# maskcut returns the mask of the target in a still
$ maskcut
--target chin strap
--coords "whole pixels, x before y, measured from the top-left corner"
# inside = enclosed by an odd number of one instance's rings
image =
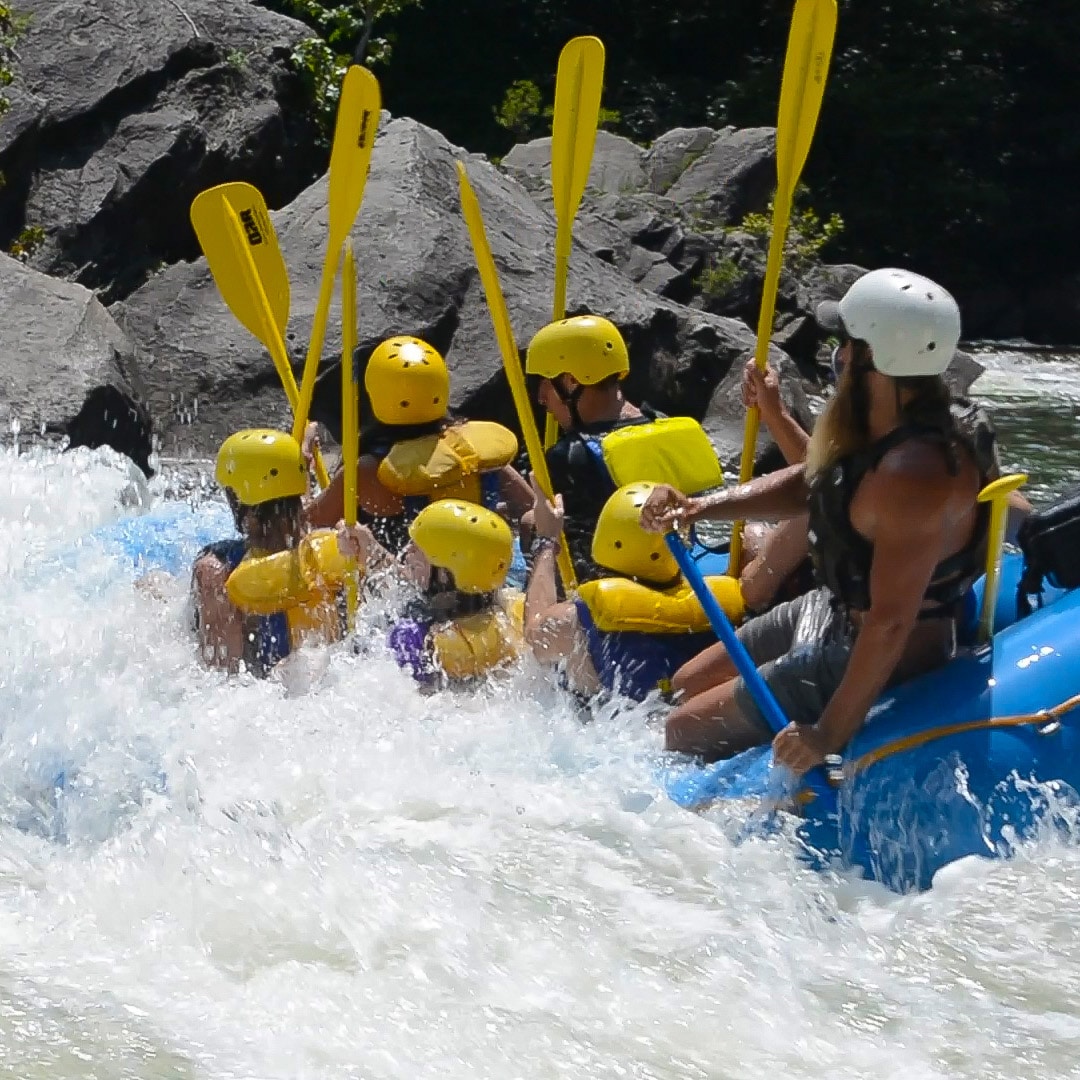
[[[558,397],[567,407],[570,414],[574,431],[580,431],[584,425],[576,405],[586,388],[584,384],[579,383],[574,391],[566,391],[557,379],[550,380]]]

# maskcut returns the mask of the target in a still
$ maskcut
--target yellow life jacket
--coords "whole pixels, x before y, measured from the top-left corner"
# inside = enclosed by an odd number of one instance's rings
[[[579,586],[578,599],[585,603],[597,629],[603,632],[634,632],[652,634],[700,633],[710,630],[710,623],[700,603],[688,584],[683,582],[669,589],[659,589],[625,578],[612,577],[588,582]],[[704,578],[711,592],[732,622],[740,622],[746,613],[738,580],[726,575],[717,575]]]
[[[328,642],[340,639],[343,629],[338,606],[339,594],[352,567],[351,561],[340,554],[334,530],[318,530],[303,538],[294,549],[267,555],[252,555],[245,558],[227,579],[226,590],[231,602],[247,614],[264,616],[282,612],[286,615],[291,646],[310,640]]]
[[[616,487],[637,482],[666,483],[687,495],[724,485],[723,470],[714,448],[700,423],[688,417],[661,417],[644,424],[634,424],[619,428],[598,438],[603,459]]]
[[[481,474],[499,469],[513,461],[518,451],[517,439],[510,430],[497,423],[484,421],[471,421],[448,428],[445,432],[397,442],[379,465],[377,476],[384,487],[401,497],[424,496],[431,498],[460,498],[477,503],[482,503]]]
[[[488,610],[460,617],[432,628],[430,636],[434,659],[441,670],[452,680],[462,680],[481,676],[494,669],[517,659],[523,648],[524,595],[518,590],[501,590],[495,604]]]

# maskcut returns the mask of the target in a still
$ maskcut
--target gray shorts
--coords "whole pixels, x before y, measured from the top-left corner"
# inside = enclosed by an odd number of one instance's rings
[[[817,721],[843,678],[854,639],[852,627],[845,615],[833,607],[831,595],[827,589],[819,588],[775,607],[746,623],[736,632],[787,718],[797,723],[812,723]],[[742,678],[737,677],[734,689],[735,701],[744,716],[759,723],[765,732],[772,733],[763,713],[754,701]]]

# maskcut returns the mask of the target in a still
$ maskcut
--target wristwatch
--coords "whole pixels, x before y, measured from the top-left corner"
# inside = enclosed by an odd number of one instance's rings
[[[546,549],[556,551],[560,548],[560,543],[559,539],[537,534],[534,537],[530,549],[530,554],[534,556]]]

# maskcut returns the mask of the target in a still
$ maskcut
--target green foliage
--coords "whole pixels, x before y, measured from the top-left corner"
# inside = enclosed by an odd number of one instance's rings
[[[0,0],[0,90],[9,86],[13,82],[15,75],[12,65],[16,58],[15,47],[19,38],[25,31],[30,21],[30,16],[18,13],[4,0]],[[10,107],[10,100],[0,91],[0,116],[7,112]]]
[[[1080,2],[1068,0],[886,0],[877,4],[843,0],[821,115],[804,172],[823,222],[839,211],[847,227],[827,248],[832,258],[870,265],[906,264],[957,288],[972,279],[1021,287],[1076,269],[1080,244],[1080,202],[1074,190],[1080,171],[1080,126],[1074,122],[1080,79],[1074,51],[1080,38]],[[396,36],[394,61],[382,82],[395,111],[433,125],[457,144],[492,154],[504,153],[518,132],[499,121],[499,105],[514,82],[532,82],[550,96],[560,49],[575,34],[595,33],[607,48],[603,105],[620,113],[612,130],[643,143],[676,126],[774,125],[793,3],[705,4],[683,0],[500,0],[455,0],[454,4],[428,1],[421,12],[406,10],[385,22]]]
[[[25,262],[44,241],[47,236],[43,227],[35,225],[31,225],[24,228],[8,249],[9,254]]]
[[[257,0],[262,6],[297,19],[316,31],[317,36],[301,41],[292,52],[291,60],[307,81],[311,104],[324,139],[328,143],[332,134],[342,79],[348,66],[355,61],[370,67],[388,63],[392,54],[393,35],[375,33],[375,27],[409,7],[418,7],[423,0],[368,0],[364,2],[328,3],[321,0]]]
[[[819,257],[823,249],[838,237],[844,230],[844,222],[838,213],[832,213],[824,222],[814,209],[797,205],[792,209],[785,244],[785,261],[791,269],[797,270]],[[771,200],[765,213],[748,213],[736,229],[741,232],[764,239],[769,237],[772,229],[773,205]],[[805,195],[805,189],[801,185],[796,193],[796,205],[800,195]]]
[[[544,113],[540,88],[532,80],[516,80],[506,91],[500,105],[495,111],[496,122],[514,135],[516,141],[525,141],[540,133]]]
[[[290,58],[295,67],[304,75],[312,108],[324,140],[328,143],[332,136],[342,81],[349,62],[348,56],[336,54],[325,41],[319,38],[308,38],[299,42],[293,51]]]
[[[740,283],[744,275],[737,263],[730,256],[726,256],[717,263],[706,267],[697,278],[697,285],[705,296],[714,299],[722,296],[728,293]]]
[[[494,112],[495,121],[501,127],[509,131],[518,142],[549,134],[554,113],[554,105],[543,106],[542,92],[535,82],[526,79],[514,81],[505,92],[501,104]],[[598,128],[618,126],[621,114],[616,110],[601,107],[598,114]]]

